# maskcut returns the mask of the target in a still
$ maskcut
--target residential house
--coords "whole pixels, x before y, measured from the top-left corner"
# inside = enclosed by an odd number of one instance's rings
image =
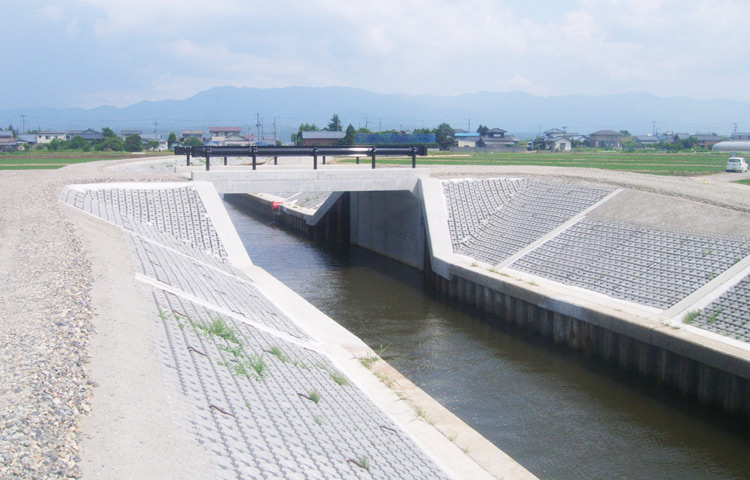
[[[36,144],[49,144],[53,140],[66,140],[67,136],[67,132],[61,131],[41,131],[36,133]]]
[[[85,130],[68,130],[66,133],[66,139],[70,140],[78,136],[82,137],[84,140],[91,141],[99,141],[103,139],[103,134],[100,132],[90,128]]]
[[[567,133],[565,129],[554,128],[544,132],[544,149],[547,150],[568,152],[572,150],[574,140],[580,142],[587,140],[585,136],[575,133]]]
[[[548,141],[548,149],[555,151],[559,151],[568,152],[572,151],[572,143],[571,139],[565,136],[556,136]]]
[[[202,130],[182,130],[182,137],[181,141],[183,143],[191,138],[196,138],[202,142],[205,142],[204,133]]]
[[[486,148],[488,150],[503,150],[517,147],[519,139],[513,136],[506,136],[507,131],[499,128],[494,128],[489,130],[486,135],[481,136],[480,140],[477,142],[477,146]]]
[[[545,137],[550,138],[559,137],[567,134],[567,132],[563,129],[554,128],[543,132],[543,133]]]
[[[253,143],[251,140],[253,136],[245,136],[237,134],[230,134],[225,137],[224,144],[226,146],[242,146],[244,147],[249,146]]]
[[[730,139],[733,140],[750,140],[750,132],[739,132],[735,131],[731,133]]]
[[[593,147],[599,147],[622,148],[622,141],[624,137],[624,134],[611,130],[600,130],[589,135],[590,140]]]
[[[123,129],[125,130],[121,130],[121,136],[124,141],[128,136],[134,135],[138,135],[141,136],[142,134],[142,130],[134,129]]]
[[[16,142],[14,135],[12,131],[6,131],[0,130],[0,151],[6,152],[19,150],[21,148],[21,144]]]
[[[302,145],[307,146],[313,146],[336,145],[345,138],[345,132],[341,131],[302,131]]]
[[[454,133],[454,137],[457,143],[457,148],[472,148],[476,147],[481,138],[480,134],[475,132],[458,132]]]
[[[35,134],[21,134],[17,136],[16,141],[20,144],[28,144],[28,145],[33,147],[37,142],[37,135]]]
[[[153,150],[158,151],[164,151],[168,150],[168,144],[166,140],[164,140],[160,134],[150,134],[140,134],[141,141],[145,149],[147,143],[154,141],[158,143],[158,146]]]
[[[657,136],[649,135],[640,135],[634,137],[635,142],[637,143],[640,148],[652,148],[656,147],[660,140]]]
[[[220,146],[224,145],[227,137],[233,135],[241,135],[242,129],[241,127],[210,127],[209,130],[210,135],[210,139],[209,139],[212,144]]]
[[[713,133],[697,133],[692,135],[696,140],[696,145],[703,148],[710,149],[716,144],[724,140],[724,137],[719,136]]]

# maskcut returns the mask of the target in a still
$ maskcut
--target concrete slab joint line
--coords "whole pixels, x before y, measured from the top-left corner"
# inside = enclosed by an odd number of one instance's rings
[[[78,194],[97,190],[95,186],[75,187],[61,199],[106,219],[126,232],[134,247],[137,280],[149,293],[157,350],[161,359],[165,385],[180,389],[170,394],[176,425],[194,435],[210,455],[216,477],[289,476],[312,474],[347,478],[355,466],[346,467],[346,457],[359,462],[365,454],[371,463],[369,474],[377,478],[490,478],[489,474],[442,435],[435,436],[434,427],[412,422],[414,413],[404,412],[394,393],[390,391],[341,346],[342,339],[349,349],[364,352],[369,348],[250,262],[211,184],[195,184],[197,194],[186,201],[205,207],[211,231],[229,258],[230,269],[204,256],[202,252],[176,244],[169,236],[178,222],[190,222],[193,215],[172,215],[172,207],[154,209],[151,200],[158,197],[163,207],[179,198],[152,190],[128,184],[128,191],[106,188],[120,196],[103,195],[85,206]],[[257,298],[271,305],[282,301],[287,312],[271,313],[276,318],[315,319],[305,328],[323,336],[318,340],[302,339],[261,321],[257,310],[239,313],[232,297],[242,291],[240,299]],[[328,442],[304,432],[307,427],[320,431],[308,409],[321,409],[326,419],[342,427],[327,435]],[[257,380],[239,381],[233,370],[253,373],[237,358],[256,359],[266,355],[268,378],[259,370]],[[483,448],[502,459],[492,470],[511,472],[517,478],[534,478],[483,439]],[[229,330],[226,338],[241,337],[240,343],[205,334],[205,330],[220,319]],[[266,350],[273,344],[282,346],[283,350],[303,362],[302,366],[277,359]],[[344,390],[331,379],[331,370],[341,371],[353,382]],[[320,405],[301,398],[295,393],[308,392],[315,386],[321,393]],[[296,402],[297,416],[288,417],[290,397]],[[363,444],[360,439],[384,436],[383,442]],[[159,232],[141,223],[159,221]],[[273,444],[269,457],[263,461],[261,453]],[[311,453],[322,446],[326,453]],[[274,372],[287,369],[282,377]],[[393,441],[401,444],[393,451]],[[395,438],[390,432],[401,432]]]

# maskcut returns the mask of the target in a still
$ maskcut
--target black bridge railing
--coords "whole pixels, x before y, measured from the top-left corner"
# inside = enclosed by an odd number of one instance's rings
[[[177,155],[186,155],[187,166],[191,166],[191,157],[202,157],[206,159],[206,170],[210,170],[211,157],[224,157],[224,165],[227,165],[227,157],[251,157],[253,170],[257,169],[257,156],[268,157],[274,157],[275,165],[279,156],[313,156],[313,168],[317,170],[317,160],[320,155],[325,165],[326,156],[354,156],[358,165],[360,157],[370,157],[373,170],[376,166],[376,156],[410,156],[412,160],[412,168],[416,168],[416,156],[427,156],[427,147],[423,145],[416,146],[412,145],[370,146],[361,145],[359,146],[194,146],[190,147],[184,146],[176,146],[173,152]]]

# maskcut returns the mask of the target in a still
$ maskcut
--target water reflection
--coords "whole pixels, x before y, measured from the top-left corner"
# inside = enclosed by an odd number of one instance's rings
[[[744,478],[750,475],[750,442],[745,425],[733,424],[667,392],[655,391],[650,384],[582,355],[549,344],[546,340],[508,326],[498,325],[473,309],[437,301],[424,293],[421,274],[410,268],[358,248],[328,249],[283,231],[272,224],[252,218],[227,203],[229,213],[255,264],[263,267],[376,350],[386,347],[382,356],[398,370],[539,477],[561,479],[602,478],[721,479]]]

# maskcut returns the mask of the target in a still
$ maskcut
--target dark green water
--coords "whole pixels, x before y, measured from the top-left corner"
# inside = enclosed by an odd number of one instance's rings
[[[261,266],[375,349],[386,347],[381,356],[419,386],[541,479],[750,479],[750,435],[747,425],[712,413],[668,391],[658,391],[653,385],[594,360],[555,346],[541,338],[495,322],[475,310],[437,300],[425,292],[420,272],[356,247],[334,250],[291,234],[266,221],[256,219],[225,203],[230,215],[255,265]]]

